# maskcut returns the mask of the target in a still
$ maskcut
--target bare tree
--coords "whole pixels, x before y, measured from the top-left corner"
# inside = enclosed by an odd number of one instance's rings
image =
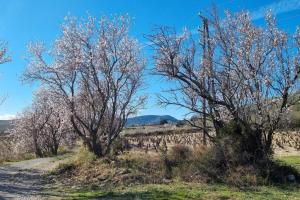
[[[199,34],[205,38],[200,44],[188,30],[178,35],[175,30],[166,27],[162,27],[149,37],[153,44],[155,50],[156,72],[161,75],[175,82],[176,88],[171,89],[168,98],[160,96],[160,103],[167,105],[175,105],[186,108],[201,116],[206,116],[216,133],[215,135],[207,133],[208,137],[213,141],[220,135],[229,122],[238,126],[234,134],[242,140],[248,141],[243,143],[245,149],[259,157],[271,154],[273,135],[284,113],[288,111],[289,107],[299,100],[299,95],[295,93],[299,88],[298,76],[299,72],[300,29],[292,36],[277,27],[275,19],[270,12],[266,13],[266,26],[262,27],[254,25],[248,12],[233,14],[226,12],[224,20],[219,18],[215,10],[209,18],[202,17],[205,28]],[[202,99],[204,99],[209,103],[205,108]],[[207,81],[203,81],[204,76]]]
[[[29,48],[31,54],[29,66],[24,74],[24,79],[31,81],[40,81],[45,87],[49,88],[64,105],[76,134],[80,137],[91,152],[100,157],[105,155],[109,152],[112,142],[119,134],[124,126],[128,116],[135,113],[143,104],[145,98],[137,95],[138,90],[142,85],[142,79],[145,62],[140,53],[140,48],[136,40],[128,36],[130,20],[127,16],[119,16],[112,19],[102,18],[98,23],[92,16],[83,22],[78,22],[74,17],[69,17],[63,27],[62,36],[56,40],[53,48],[48,56],[45,53],[45,48],[40,44],[31,45]]]

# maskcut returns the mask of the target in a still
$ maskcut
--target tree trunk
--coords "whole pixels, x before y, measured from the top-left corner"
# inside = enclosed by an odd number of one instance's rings
[[[265,152],[267,155],[268,156],[272,154],[272,145],[273,137],[273,133],[270,132],[269,134],[268,132],[267,141],[264,142],[266,142],[265,146],[264,150],[265,148]]]
[[[77,126],[73,115],[71,118],[71,122],[75,131],[83,141],[84,145],[86,145],[89,151],[93,153],[98,157],[102,157],[103,156],[102,149],[100,142],[98,142],[97,133],[97,131],[89,130],[88,130],[91,137],[89,138],[85,136]]]
[[[52,155],[57,156],[58,154],[58,147],[60,147],[56,144],[54,144],[51,149],[51,151]]]
[[[35,133],[33,136],[33,143],[35,156],[39,158],[43,157],[42,151],[41,150],[38,144],[37,137]]]
[[[98,157],[103,157],[102,147],[95,132],[91,134],[91,136],[90,140],[87,144],[88,146],[88,150],[93,153]]]
[[[43,157],[42,150],[41,152],[40,148],[36,147],[35,150],[35,156],[38,158],[42,158]]]
[[[206,116],[207,115],[203,114],[203,145],[205,145],[206,147],[207,143],[206,137],[208,133],[207,128],[207,121]],[[206,113],[206,99],[203,98],[202,100],[202,104],[204,105],[202,105],[203,113]]]
[[[88,144],[88,150],[93,153],[98,157],[101,158],[99,157],[103,157],[102,151],[100,146],[96,144],[93,142],[91,142],[89,146]]]

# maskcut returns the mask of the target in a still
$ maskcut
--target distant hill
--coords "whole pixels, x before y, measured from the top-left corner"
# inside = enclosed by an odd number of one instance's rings
[[[4,133],[12,127],[12,124],[13,120],[0,120],[0,134]]]
[[[178,120],[175,118],[171,116],[167,115],[159,116],[161,115],[144,115],[142,116],[135,117],[129,118],[128,119],[126,124],[126,128],[127,127],[135,125],[157,125],[161,123],[161,121],[165,120],[166,121],[169,123],[176,123]]]

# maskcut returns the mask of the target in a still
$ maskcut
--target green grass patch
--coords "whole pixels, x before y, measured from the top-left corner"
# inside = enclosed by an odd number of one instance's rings
[[[283,156],[277,157],[275,158],[279,160],[284,163],[285,163],[294,167],[300,172],[300,155],[298,156]]]
[[[300,192],[299,188],[295,187],[287,187],[281,188],[269,186],[250,188],[246,190],[240,190],[236,188],[230,188],[229,186],[216,184],[212,185],[191,184],[183,183],[174,183],[170,184],[154,184],[136,186],[130,187],[118,188],[108,191],[103,191],[83,190],[85,189],[77,190],[67,190],[63,191],[66,195],[63,197],[66,199],[114,199],[118,200],[125,199],[166,200],[170,200],[199,199],[223,200],[228,199],[238,200],[242,199],[265,200],[269,199],[280,200],[295,200],[300,198]]]

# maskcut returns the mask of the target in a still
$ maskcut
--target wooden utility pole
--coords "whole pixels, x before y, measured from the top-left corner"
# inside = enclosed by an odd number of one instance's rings
[[[199,30],[201,37],[201,43],[203,50],[203,55],[202,59],[203,61],[202,65],[203,75],[203,83],[204,87],[207,87],[207,90],[213,99],[216,99],[216,93],[214,79],[215,74],[214,70],[213,59],[213,49],[209,32],[209,20],[205,17],[200,14],[201,15],[199,15],[202,21],[203,27],[202,25],[202,30]],[[202,101],[202,105],[203,119],[202,123],[203,127],[203,142],[206,146],[207,140],[206,136],[210,133],[208,133],[207,117],[207,113],[218,118],[220,117],[220,115],[214,103],[203,98]],[[214,120],[213,122],[215,127],[219,126],[218,122]]]
[[[207,36],[208,23],[207,19],[203,17],[200,15],[201,19],[202,17],[203,24],[202,31],[200,29],[200,34],[202,33],[202,46],[203,50],[202,65],[202,77],[203,85],[205,88],[207,84],[208,87],[207,80],[208,76],[207,75],[207,65],[209,57],[208,52],[208,40]],[[207,145],[207,139],[206,137],[208,133],[207,122],[207,114],[206,116],[207,110],[207,100],[204,98],[202,98],[202,111],[203,115],[202,119],[203,133],[203,144],[206,145]]]

